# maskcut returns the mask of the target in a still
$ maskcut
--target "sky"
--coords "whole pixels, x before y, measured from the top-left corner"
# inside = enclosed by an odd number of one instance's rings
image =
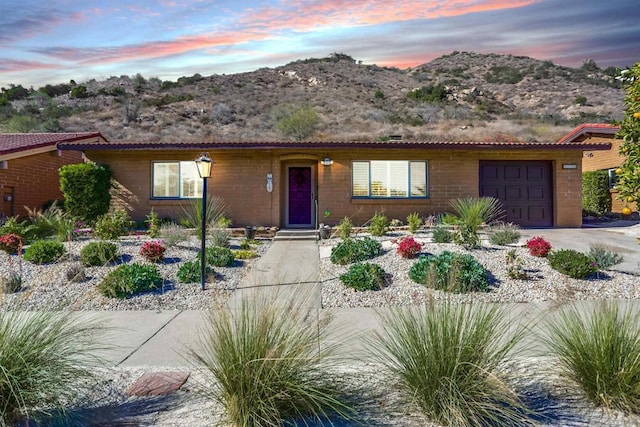
[[[593,59],[602,68],[610,66],[626,67],[640,60],[640,10],[638,0],[397,0],[234,0],[0,0],[0,87],[16,84],[34,88],[74,80],[79,83],[93,78],[100,80],[113,76],[142,74],[146,78],[157,77],[168,81],[198,73],[204,75],[237,73],[278,66],[300,59],[325,57],[334,52],[347,54],[364,63],[402,68],[413,67],[454,51],[522,55],[577,68],[586,58]]]

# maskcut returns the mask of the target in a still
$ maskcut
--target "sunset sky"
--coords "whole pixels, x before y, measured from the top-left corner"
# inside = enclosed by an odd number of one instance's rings
[[[580,66],[585,58],[594,59],[600,67],[630,65],[640,60],[640,3],[636,0],[406,0],[266,0],[260,1],[192,0],[0,0],[0,87],[11,83],[37,87],[50,83],[57,83],[140,73],[144,76],[175,80],[179,77],[196,73],[204,75],[241,72],[282,65],[293,60],[327,56],[333,52],[345,53],[366,63],[406,68],[424,63],[454,50],[521,55],[552,61],[559,65]]]

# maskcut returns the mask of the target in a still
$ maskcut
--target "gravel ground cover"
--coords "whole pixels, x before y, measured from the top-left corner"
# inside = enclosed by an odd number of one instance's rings
[[[607,271],[585,280],[573,279],[552,269],[545,258],[530,256],[523,240],[511,246],[495,246],[484,240],[481,249],[467,250],[453,243],[432,243],[429,234],[416,234],[416,240],[424,244],[421,255],[438,254],[445,250],[473,255],[491,274],[492,286],[488,292],[478,292],[455,294],[429,289],[412,281],[409,277],[409,270],[416,260],[402,258],[396,251],[398,239],[407,234],[393,233],[386,236],[375,238],[381,242],[385,252],[380,256],[368,261],[380,265],[387,273],[387,284],[383,289],[374,291],[356,291],[343,285],[338,277],[348,271],[349,266],[334,265],[329,259],[331,248],[338,243],[340,239],[333,239],[322,241],[320,266],[322,286],[322,307],[377,307],[421,304],[432,299],[448,299],[460,302],[519,302],[561,301],[609,298],[640,298],[640,278],[635,275],[613,271]],[[519,280],[510,278],[507,273],[506,253],[514,248],[523,263],[523,267],[529,277]]]
[[[225,304],[230,294],[257,259],[237,260],[232,267],[215,267],[215,280],[207,282],[207,288],[203,293],[199,283],[180,283],[176,276],[179,266],[185,261],[197,260],[199,256],[200,242],[196,237],[191,238],[166,249],[164,261],[156,263],[164,280],[163,287],[155,292],[141,294],[125,299],[103,297],[97,290],[97,286],[105,275],[115,268],[117,264],[98,267],[86,267],[85,271],[87,279],[78,283],[73,283],[66,278],[66,271],[74,264],[79,263],[81,249],[92,240],[86,239],[65,243],[66,254],[61,261],[52,264],[38,265],[23,260],[16,256],[0,251],[0,275],[7,275],[12,272],[20,271],[23,279],[23,289],[17,293],[1,295],[0,310],[205,310],[219,307]],[[139,254],[140,247],[145,241],[154,240],[144,236],[125,236],[117,241],[120,263],[147,262]],[[264,239],[262,244],[253,247],[260,256],[270,247],[270,240]],[[240,244],[240,239],[231,239],[232,250]]]

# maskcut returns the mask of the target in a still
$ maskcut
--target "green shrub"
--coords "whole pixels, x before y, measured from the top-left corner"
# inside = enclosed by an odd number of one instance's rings
[[[230,245],[229,236],[227,232],[223,229],[217,228],[213,228],[208,238],[208,242],[213,246],[224,247],[229,247]]]
[[[13,234],[17,235],[23,239],[25,239],[30,231],[30,227],[25,220],[20,221],[17,216],[12,217],[7,217],[4,224],[0,226],[0,236],[8,234]]]
[[[553,269],[576,279],[583,279],[597,272],[598,271],[596,262],[584,253],[569,249],[563,249],[550,252],[547,257],[550,265]]]
[[[389,221],[387,217],[380,213],[376,213],[371,219],[369,225],[368,230],[371,235],[376,236],[381,236],[385,235],[388,230],[389,226]]]
[[[104,331],[95,320],[85,319],[81,322],[77,322],[72,314],[46,311],[34,312],[0,312],[0,395],[0,425],[53,425],[46,420],[55,414],[59,425],[72,425],[69,414],[65,409],[69,404],[86,395],[96,383],[92,371],[98,360],[93,353],[98,350],[97,337]]]
[[[246,259],[250,259],[255,258],[258,256],[256,252],[256,251],[248,249],[237,249],[239,250],[234,250],[233,252],[235,259],[241,259],[239,260]]]
[[[86,266],[103,266],[116,261],[118,257],[117,253],[118,249],[116,244],[109,242],[99,241],[89,243],[80,250],[80,262]]]
[[[332,249],[330,259],[332,263],[342,265],[369,260],[382,254],[383,252],[381,244],[377,241],[369,237],[365,237],[361,239],[352,239],[350,238],[342,241]]]
[[[611,250],[604,244],[592,244],[587,255],[596,263],[596,267],[600,270],[605,270],[624,261],[624,257],[618,253]]]
[[[548,348],[555,356],[555,364],[562,376],[572,381],[593,404],[607,409],[640,414],[640,312],[628,305],[623,310],[614,301],[601,301],[593,311],[585,311],[584,307],[573,306],[563,309],[559,316],[550,316],[548,322],[548,331],[544,340]]]
[[[355,421],[356,413],[350,401],[345,398],[346,391],[354,387],[333,373],[337,364],[335,354],[336,346],[331,344],[318,347],[318,342],[329,343],[328,334],[335,326],[330,318],[312,316],[296,301],[286,304],[286,309],[281,306],[282,302],[259,295],[250,299],[244,296],[238,310],[217,310],[210,313],[196,350],[191,351],[191,357],[197,365],[204,366],[212,376],[200,392],[223,407],[228,425],[245,426],[324,425],[344,419]]]
[[[120,209],[116,209],[113,213],[103,215],[99,217],[94,228],[94,234],[101,239],[110,240],[114,240],[121,236],[126,235],[129,230],[133,228],[135,224],[124,210]]]
[[[64,196],[64,201],[65,211],[71,215],[80,218],[85,221],[92,222],[108,211],[111,199],[110,193],[111,183],[111,172],[108,166],[88,162],[84,163],[67,165],[62,166],[59,171],[60,179],[60,188]]]
[[[448,251],[445,251],[435,256],[427,257],[421,257],[411,268],[409,272],[409,276],[414,282],[422,284],[435,289],[459,293],[477,291],[486,291],[489,285],[488,272],[474,257],[468,254],[453,253]]]
[[[25,251],[23,256],[25,260],[38,264],[42,264],[56,262],[64,255],[66,251],[63,244],[59,241],[47,240],[39,240],[30,245]]]
[[[611,211],[611,197],[609,187],[609,177],[607,171],[590,171],[582,173],[582,210],[584,215],[601,216],[607,212]]]
[[[422,224],[422,219],[420,215],[418,213],[414,212],[409,214],[406,219],[407,219],[408,228],[410,233],[414,234],[421,228]]]
[[[229,248],[223,247],[213,246],[205,249],[205,259],[207,264],[218,267],[226,267],[233,266],[235,259],[233,252]]]
[[[524,327],[513,327],[507,310],[498,305],[455,305],[449,302],[422,307],[395,309],[381,316],[382,332],[377,332],[368,346],[375,359],[381,363],[392,376],[400,380],[400,390],[408,406],[414,404],[431,420],[438,425],[475,427],[529,425],[527,410],[500,372],[523,336]]]
[[[337,227],[338,229],[338,233],[341,239],[345,240],[350,238],[352,233],[353,228],[353,224],[350,218],[346,216],[340,221],[340,222]]]
[[[442,225],[436,225],[432,230],[432,241],[435,243],[449,243],[453,241],[453,234],[449,229]]]
[[[158,215],[152,207],[151,212],[147,216],[145,222],[148,228],[149,237],[153,238],[157,238],[159,235],[160,224],[160,220]]]
[[[507,66],[492,66],[489,70],[484,77],[487,83],[508,84],[515,84],[519,82],[523,79],[523,76],[519,70],[513,67]]]
[[[108,297],[114,297],[123,299],[138,293],[150,291],[157,289],[162,285],[163,280],[156,265],[150,264],[140,264],[135,263],[131,264],[124,264],[119,266],[107,274],[98,286],[98,288],[102,295]]]
[[[516,243],[520,240],[521,234],[517,225],[509,223],[505,224],[501,224],[490,228],[489,240],[492,244],[497,245],[504,246]]]
[[[345,286],[352,288],[357,291],[376,290],[382,289],[384,287],[386,280],[386,273],[383,268],[376,264],[370,263],[358,263],[351,265],[347,273],[341,275],[340,279]]]
[[[182,264],[179,268],[177,274],[178,280],[182,283],[195,283],[200,281],[201,271],[201,264],[199,260],[195,261],[188,261]],[[208,277],[214,275],[215,273],[213,269],[207,265],[205,267],[205,276]]]

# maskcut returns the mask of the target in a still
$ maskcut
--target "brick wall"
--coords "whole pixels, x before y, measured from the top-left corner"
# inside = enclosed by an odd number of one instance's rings
[[[611,142],[612,146],[611,150],[599,151],[588,151],[583,154],[583,171],[589,171],[602,170],[619,167],[624,161],[624,157],[618,153],[623,141],[619,139],[603,138],[589,138],[588,141],[599,142]],[[612,203],[612,212],[620,213],[623,208],[629,204],[617,199],[618,193],[614,188],[610,192]],[[633,209],[638,209],[634,202],[630,207]]]
[[[51,200],[62,199],[62,194],[59,188],[59,179],[58,170],[62,165],[82,162],[82,156],[80,152],[68,151],[62,151],[60,157],[56,150],[49,152],[13,159],[7,161],[7,169],[0,169],[0,193],[4,195],[7,191],[12,191],[14,200],[11,207],[0,196],[0,212],[7,212],[11,210],[13,215],[26,216],[27,212],[24,206],[31,208],[41,208],[44,203]]]
[[[373,216],[376,211],[383,211],[388,217],[404,220],[409,213],[417,212],[424,216],[448,211],[451,198],[478,196],[479,160],[550,160],[553,166],[554,204],[554,225],[566,227],[581,226],[581,152],[565,150],[543,151],[528,150],[516,151],[482,151],[398,149],[364,150],[332,149],[328,151],[314,150],[297,150],[293,152],[282,150],[231,150],[210,152],[215,162],[208,193],[223,198],[230,208],[230,216],[235,226],[252,225],[273,225],[284,226],[286,217],[286,171],[288,166],[311,166],[316,181],[319,221],[334,225],[345,216],[350,216],[356,224],[362,224]],[[97,151],[86,153],[91,160],[108,163],[111,167],[118,186],[114,193],[114,203],[127,209],[135,220],[143,220],[152,207],[160,216],[179,217],[182,207],[192,202],[184,200],[151,200],[151,162],[161,160],[193,160],[199,153],[195,151]],[[429,164],[429,198],[413,200],[351,200],[351,161],[356,160],[377,160],[427,160]],[[266,173],[273,173],[273,192],[266,191]],[[318,161],[328,154],[334,162],[331,166],[323,166]],[[563,162],[577,164],[577,169],[562,169]],[[324,217],[325,210],[331,212],[329,217]]]

